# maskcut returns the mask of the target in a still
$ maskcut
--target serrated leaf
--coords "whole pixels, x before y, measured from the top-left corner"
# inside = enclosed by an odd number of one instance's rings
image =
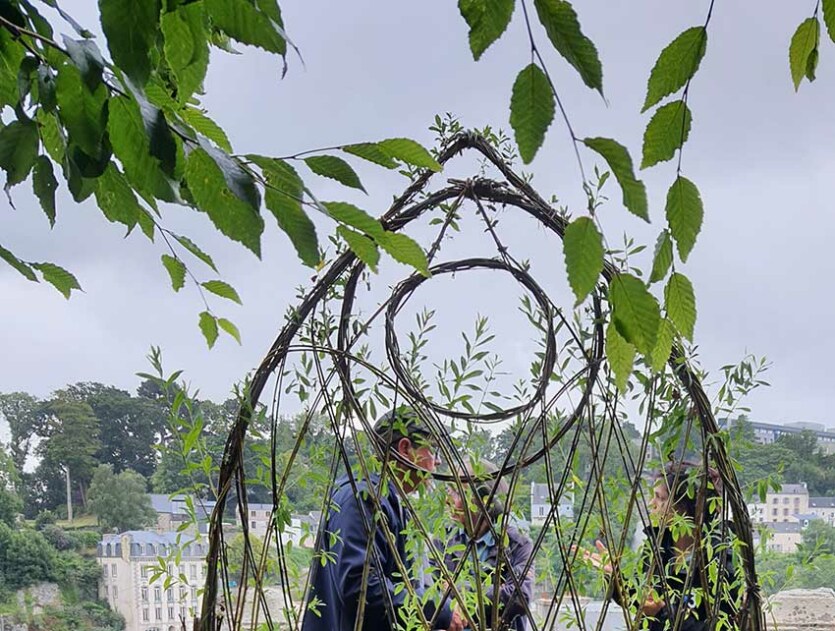
[[[817,18],[813,17],[805,20],[800,24],[792,37],[789,52],[790,70],[796,92],[802,80],[807,74],[809,67],[810,57],[817,51],[820,33],[820,25]],[[814,71],[811,76],[814,78]]]
[[[346,186],[365,191],[358,176],[351,166],[344,160],[335,156],[323,155],[309,157],[304,159],[305,163],[315,174],[335,180]]]
[[[604,263],[604,251],[602,237],[593,220],[588,217],[578,217],[567,226],[563,240],[563,247],[569,283],[576,297],[576,304],[580,304],[594,288],[603,269]]]
[[[72,274],[60,266],[50,263],[45,262],[43,263],[32,263],[31,267],[39,271],[42,275],[43,279],[55,287],[65,298],[69,299],[73,289],[78,290],[82,290],[76,279]]]
[[[655,347],[652,352],[650,359],[650,366],[653,371],[657,372],[662,370],[670,357],[673,342],[675,338],[675,329],[668,319],[663,319],[660,324]]]
[[[389,169],[393,169],[397,167],[397,162],[375,143],[357,143],[359,144],[345,145],[340,149],[345,152]]]
[[[25,180],[33,166],[38,155],[39,138],[36,124],[30,120],[14,120],[0,130],[0,166],[6,173],[6,185],[7,189]]]
[[[171,233],[171,236],[190,253],[210,267],[213,271],[217,272],[218,271],[211,256],[206,253],[187,237]]]
[[[510,124],[513,129],[520,156],[525,164],[530,163],[541,146],[546,132],[553,119],[555,111],[555,100],[545,73],[536,64],[530,64],[518,74],[513,86],[510,107]]]
[[[15,256],[8,250],[0,246],[0,259],[3,260],[27,279],[34,282],[38,282],[37,276],[35,274],[30,265],[22,261]]]
[[[610,322],[606,331],[605,348],[606,356],[615,379],[616,387],[623,393],[625,392],[628,384],[628,380],[633,370],[636,353],[636,348],[622,337],[615,326]]]
[[[693,248],[697,237],[701,229],[704,212],[702,202],[697,187],[689,180],[680,175],[673,183],[668,192],[666,204],[666,217],[672,236],[675,239],[680,258],[685,262]]]
[[[111,162],[105,171],[95,182],[95,193],[97,204],[104,215],[109,221],[123,223],[130,230],[136,225],[143,210],[139,203],[133,190],[123,175]]]
[[[184,287],[185,282],[186,268],[184,264],[178,259],[164,253],[161,258],[162,262],[170,277],[173,290],[178,291]]]
[[[660,281],[665,277],[671,266],[673,260],[672,239],[668,230],[664,230],[660,234],[656,243],[650,279],[649,283],[654,283]]]
[[[213,142],[226,152],[232,153],[232,146],[224,130],[216,123],[203,111],[197,108],[187,106],[178,112],[184,121],[190,125],[193,129]]]
[[[204,149],[195,149],[189,154],[186,164],[186,178],[189,189],[198,207],[206,213],[217,228],[228,237],[243,244],[260,258],[260,239],[265,225],[256,205],[252,204],[253,191],[257,195],[251,176],[230,159],[223,162],[227,170],[223,170]],[[237,193],[230,188],[228,181],[236,182]],[[247,202],[241,196],[248,198]]]
[[[434,159],[429,151],[417,142],[408,138],[390,138],[376,143],[379,148],[390,157],[419,168],[426,168],[439,173],[442,169],[441,165]]]
[[[63,40],[68,56],[79,70],[83,80],[90,90],[95,90],[97,86],[101,83],[104,66],[104,61],[100,51],[94,41],[90,40],[76,40],[64,35]]]
[[[575,11],[571,4],[564,0],[535,0],[535,5],[540,22],[543,26],[553,46],[568,63],[575,68],[587,86],[603,94],[602,79],[602,69],[597,50],[592,41],[583,34]]]
[[[660,320],[660,308],[655,298],[640,279],[630,274],[620,273],[613,277],[609,286],[609,300],[612,306],[612,321],[624,339],[634,345],[638,351],[645,355],[649,355],[655,346]]]
[[[625,147],[612,139],[598,137],[583,139],[585,145],[603,157],[620,185],[622,192],[624,206],[633,214],[649,222],[648,206],[646,190],[644,183],[635,177],[633,163],[628,151]]]
[[[223,318],[217,318],[217,324],[219,325],[220,329],[224,331],[232,337],[237,341],[240,346],[241,343],[241,338],[240,333],[237,327],[234,323],[227,319]]]
[[[672,158],[677,150],[685,143],[689,135],[692,119],[691,112],[684,101],[675,101],[657,109],[647,125],[643,139],[643,155],[641,167],[643,169]]]
[[[668,317],[682,336],[691,341],[693,340],[694,330],[697,315],[696,311],[695,296],[692,284],[688,278],[680,273],[673,273],[666,284],[664,292],[666,310]]]
[[[423,275],[429,277],[430,273],[428,267],[428,263],[425,252],[416,242],[405,234],[389,232],[385,232],[383,235],[375,238],[376,243],[393,258],[397,261],[411,266]]]
[[[187,4],[182,4],[173,11],[163,13],[160,19],[160,26],[164,41],[163,49],[167,60],[177,80],[177,98],[180,103],[186,103],[193,94],[201,91],[209,60],[208,34],[205,23],[205,12],[202,0],[198,0]]]
[[[56,81],[56,96],[58,104],[58,112],[66,130],[69,142],[76,144],[91,158],[100,157],[107,123],[107,110],[104,106],[107,101],[107,91],[103,84],[99,84],[92,92],[84,83],[79,70],[74,65],[66,64],[59,68]]]
[[[337,226],[337,232],[346,242],[350,250],[376,274],[379,261],[379,253],[376,243],[361,233],[349,229],[344,226]]]
[[[64,159],[65,155],[65,141],[56,116],[39,109],[36,114],[36,120],[39,126],[39,131],[44,148],[49,156],[57,163],[61,163]]]
[[[324,202],[323,205],[331,217],[336,220],[360,231],[375,240],[383,236],[384,231],[380,222],[372,217],[366,212],[351,204],[344,202]]]
[[[34,165],[32,182],[33,186],[33,191],[37,197],[43,210],[47,217],[51,227],[54,226],[56,216],[55,195],[58,185],[58,183],[54,176],[52,164],[50,160],[45,156],[39,156],[36,160]]]
[[[243,304],[236,290],[232,286],[225,282],[220,280],[211,280],[201,283],[201,284],[205,289],[216,295],[240,304]]]
[[[469,27],[469,43],[474,59],[477,61],[490,45],[500,38],[507,28],[511,20],[516,0],[459,0],[458,5],[459,11]]]
[[[19,101],[19,96],[17,80],[17,75],[20,64],[25,56],[26,52],[22,45],[17,41],[18,37],[5,28],[0,28],[0,106],[7,105],[14,107]],[[6,2],[5,6],[13,6]]]
[[[137,222],[141,230],[152,243],[154,241],[156,224],[155,226],[154,220],[150,213],[142,208],[137,218]]]
[[[147,81],[151,70],[151,51],[154,46],[158,31],[158,19],[160,12],[159,0],[99,0],[99,5],[102,27],[107,39],[108,47],[115,65],[141,86]]]
[[[199,327],[206,340],[207,344],[210,349],[214,346],[218,336],[218,323],[215,317],[207,311],[204,311],[199,314]]]
[[[835,0],[822,0],[823,20],[830,38],[835,43]]]
[[[275,20],[276,15],[272,16],[265,12],[257,5],[247,0],[206,0],[206,8],[214,25],[233,39],[244,44],[252,45],[283,56],[286,52],[286,43],[283,35],[283,25]]]
[[[319,252],[317,235],[314,224],[303,210],[302,203],[304,192],[304,184],[295,169],[283,160],[251,155],[247,157],[260,167],[268,185],[265,191],[265,204],[275,217],[280,228],[287,234],[304,264],[314,268],[319,264],[321,257]]]
[[[706,51],[707,39],[707,32],[704,27],[700,26],[685,30],[663,49],[652,70],[648,81],[647,94],[642,110],[644,112],[665,97],[679,90],[694,76]]]

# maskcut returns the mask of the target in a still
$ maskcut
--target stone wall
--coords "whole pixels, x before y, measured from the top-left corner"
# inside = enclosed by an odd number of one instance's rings
[[[771,597],[768,602],[770,611],[767,611],[767,624],[769,629],[775,631],[835,631],[835,590],[828,588],[821,588],[812,590],[804,590],[800,589],[783,591]]]

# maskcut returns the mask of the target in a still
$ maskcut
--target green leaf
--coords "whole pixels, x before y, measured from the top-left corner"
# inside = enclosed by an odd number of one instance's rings
[[[655,298],[640,279],[630,274],[620,273],[612,278],[609,289],[609,299],[612,306],[612,320],[619,332],[625,340],[633,344],[639,352],[645,355],[649,355],[654,347],[656,342],[659,325],[661,319],[659,306]]]
[[[39,139],[37,125],[29,119],[21,121],[15,120],[0,130],[0,166],[6,173],[6,185],[7,189],[25,180],[33,166],[38,155]]]
[[[122,173],[111,163],[102,175],[95,182],[95,194],[97,203],[101,211],[109,221],[121,223],[127,226],[129,230],[136,225],[143,210],[139,203],[133,190]]]
[[[564,0],[535,0],[535,5],[540,22],[543,26],[553,46],[568,63],[575,68],[587,86],[603,94],[602,79],[602,69],[597,50],[592,41],[583,34],[575,11],[571,4]]]
[[[789,52],[790,69],[795,89],[797,91],[802,80],[809,70],[810,59],[817,50],[820,36],[820,25],[817,18],[813,17],[805,20],[799,25],[791,40]],[[814,79],[814,70],[810,79]],[[816,61],[812,61],[813,69]]]
[[[207,311],[204,311],[199,314],[199,326],[210,349],[214,346],[218,336],[218,323],[215,317]]]
[[[0,28],[0,107],[7,105],[14,107],[19,101],[19,93],[17,79],[18,69],[26,53],[22,45],[16,39],[18,38],[5,28]],[[8,2],[5,6],[10,6]]]
[[[634,345],[626,341],[619,333],[616,326],[611,323],[607,327],[605,343],[605,350],[608,361],[615,378],[615,382],[617,387],[622,393],[626,391],[629,377],[632,373],[636,354],[636,349]]]
[[[372,217],[364,211],[351,204],[344,202],[326,202],[322,204],[331,217],[336,220],[360,231],[375,240],[383,236],[384,231],[380,222]]]
[[[635,177],[633,163],[628,151],[624,146],[611,139],[599,137],[595,138],[587,138],[583,140],[585,145],[603,157],[617,180],[622,190],[624,206],[633,214],[649,222],[648,206],[646,190],[644,183]]]
[[[429,277],[430,273],[428,267],[428,263],[425,252],[416,242],[405,234],[390,232],[386,232],[381,236],[377,237],[375,240],[381,248],[397,261],[413,267],[424,276]]]
[[[429,151],[421,145],[415,141],[407,138],[392,138],[378,142],[377,146],[390,157],[419,168],[426,168],[439,173],[442,169],[441,165],[434,159]]]
[[[604,251],[602,237],[593,220],[589,217],[578,217],[567,226],[563,241],[563,247],[569,283],[577,299],[576,304],[580,304],[594,288],[603,269],[604,263]]]
[[[242,305],[242,302],[236,290],[232,286],[225,282],[220,280],[209,280],[200,284],[207,290],[214,294]]]
[[[56,162],[60,164],[64,160],[65,152],[65,142],[56,117],[55,115],[47,113],[41,108],[37,112],[35,117],[39,128],[41,138],[44,148],[49,156]]]
[[[209,61],[208,34],[206,30],[204,6],[202,0],[198,0],[187,4],[182,4],[173,11],[161,14],[160,24],[164,42],[164,49],[165,56],[177,80],[177,98],[180,103],[186,103],[194,93],[201,92]]]
[[[374,272],[376,273],[380,255],[376,243],[361,233],[349,229],[344,226],[337,226],[337,232],[346,242],[351,251]]]
[[[233,151],[231,144],[224,130],[203,111],[197,108],[187,106],[178,112],[184,121],[188,124],[196,131],[212,141],[222,149],[230,153]]]
[[[375,143],[357,143],[359,144],[345,145],[340,149],[345,152],[356,156],[389,169],[393,169],[397,167],[397,162]]]
[[[79,70],[82,78],[86,86],[93,92],[101,82],[104,66],[104,61],[97,45],[91,40],[75,40],[65,35],[63,41],[68,55]]]
[[[693,287],[689,279],[681,273],[673,273],[666,284],[664,292],[667,315],[678,331],[687,339],[692,341],[696,319],[696,307]]]
[[[671,322],[665,318],[661,322],[658,332],[657,341],[650,358],[650,366],[653,371],[658,372],[662,370],[670,357],[672,346],[675,336],[675,329]]]
[[[704,213],[702,201],[697,187],[689,180],[680,175],[669,189],[666,202],[666,217],[672,236],[675,239],[680,258],[685,262],[693,248],[697,237],[701,229]]]
[[[158,0],[99,0],[102,28],[106,36],[111,56],[116,66],[123,70],[128,76],[140,85],[144,85],[151,73],[151,51],[155,46],[159,25],[160,4]]]
[[[694,76],[706,51],[707,39],[707,31],[703,26],[689,28],[683,32],[661,52],[650,74],[645,101],[642,110],[643,113],[666,96],[679,90]]]
[[[35,274],[30,265],[22,261],[15,256],[8,250],[0,246],[0,259],[4,260],[8,264],[26,278],[31,281],[38,282],[37,276]]]
[[[154,241],[155,231],[156,226],[154,220],[149,211],[142,208],[138,216],[138,223],[143,234],[152,242]]]
[[[39,156],[35,162],[33,170],[33,190],[39,201],[42,208],[50,222],[50,226],[54,226],[56,217],[55,192],[58,186],[58,183],[54,176],[52,164],[50,160],[45,156]]]
[[[282,33],[282,25],[272,17],[248,0],[206,0],[206,8],[214,25],[233,39],[245,44],[259,47],[269,52],[276,53],[283,56],[286,52],[286,43]]]
[[[268,185],[265,192],[265,204],[275,217],[279,226],[288,236],[304,264],[315,268],[321,260],[315,226],[303,210],[302,203],[304,192],[303,182],[293,167],[281,160],[252,155],[248,157],[260,167]]]
[[[669,231],[665,229],[661,233],[658,238],[655,249],[652,269],[649,282],[654,283],[663,279],[671,267],[673,259],[672,240]]]
[[[92,93],[84,84],[78,68],[70,64],[65,64],[59,68],[56,83],[56,93],[59,115],[65,127],[69,142],[76,144],[91,158],[100,157],[107,121],[107,110],[105,106],[107,99],[107,91],[103,84],[99,84]]]
[[[236,340],[239,345],[241,344],[241,338],[240,333],[237,327],[234,323],[227,319],[223,318],[218,318],[217,322],[220,328]]]
[[[69,299],[73,289],[82,290],[76,279],[71,273],[55,264],[45,262],[43,263],[32,263],[31,266],[39,271],[42,275],[43,279],[54,286],[65,298]]]
[[[260,257],[260,239],[265,225],[259,213],[259,204],[254,203],[259,196],[251,176],[230,158],[222,160],[219,164],[205,149],[197,148],[189,154],[186,165],[186,178],[189,189],[199,209],[204,211],[219,230],[228,237],[241,243]]]
[[[213,271],[218,272],[218,271],[211,256],[206,253],[187,237],[171,233],[171,236],[190,253],[210,267]]]
[[[303,159],[305,163],[315,174],[335,180],[346,186],[365,191],[358,176],[351,166],[344,160],[335,156],[324,155],[310,157]]]
[[[823,20],[831,40],[835,43],[835,0],[822,0]]]
[[[505,31],[511,20],[516,0],[459,0],[458,5],[459,11],[469,27],[469,44],[474,58],[477,62],[482,55]]]
[[[513,85],[510,107],[510,124],[514,132],[520,155],[524,163],[530,163],[543,142],[545,134],[553,119],[555,111],[555,100],[545,73],[536,64],[530,64],[519,73]]]
[[[657,109],[647,126],[643,140],[643,157],[641,167],[643,169],[672,158],[677,150],[686,142],[691,127],[692,117],[689,109],[684,101],[675,101]]]
[[[162,262],[170,277],[173,290],[178,291],[184,287],[185,282],[186,268],[184,264],[178,259],[164,253],[161,258]]]

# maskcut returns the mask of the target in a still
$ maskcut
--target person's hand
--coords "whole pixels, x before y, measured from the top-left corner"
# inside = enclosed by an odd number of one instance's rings
[[[462,615],[460,614],[458,610],[454,608],[452,612],[452,618],[447,630],[448,631],[463,631],[466,627],[466,622]]]
[[[610,556],[608,550],[601,540],[595,540],[595,546],[598,552],[592,552],[586,549],[580,549],[575,546],[572,547],[572,551],[575,552],[579,550],[584,560],[590,562],[592,566],[598,569],[602,569],[606,574],[611,575],[614,569],[610,561]]]

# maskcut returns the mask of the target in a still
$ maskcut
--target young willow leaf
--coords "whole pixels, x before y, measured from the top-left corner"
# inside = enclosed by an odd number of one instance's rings
[[[626,341],[620,334],[614,324],[610,323],[607,327],[605,343],[605,350],[608,361],[615,378],[615,382],[617,387],[622,393],[626,391],[629,377],[632,373],[636,351],[635,346]]]
[[[658,238],[655,249],[652,268],[650,276],[650,283],[654,283],[661,280],[665,277],[671,266],[673,261],[673,250],[672,239],[668,230],[664,229],[661,233]]]
[[[830,38],[835,43],[835,0],[822,0],[823,20]]]
[[[481,56],[505,31],[511,20],[516,0],[458,0],[459,11],[469,27],[469,44],[474,58],[477,62]]]
[[[389,169],[396,169],[397,163],[389,154],[384,151],[375,143],[357,143],[359,144],[345,145],[340,149],[345,152]]]
[[[211,256],[206,253],[187,237],[171,233],[171,236],[190,253],[210,267],[213,271],[217,272],[218,271]]]
[[[514,83],[510,106],[510,124],[513,129],[522,161],[529,164],[542,144],[545,134],[553,119],[555,111],[555,100],[545,73],[536,64],[530,64],[519,73]]]
[[[225,282],[220,280],[211,280],[201,283],[201,284],[205,289],[214,294],[242,305],[242,302],[236,290],[232,286]]]
[[[337,226],[337,232],[346,242],[351,251],[366,265],[375,273],[379,262],[379,253],[376,243],[364,235],[343,226]]]
[[[676,101],[658,108],[648,124],[644,134],[643,143],[643,155],[641,167],[643,169],[672,158],[688,138],[692,120],[691,112],[684,101]]]
[[[201,91],[208,66],[209,58],[208,33],[206,31],[204,6],[202,0],[181,4],[175,10],[163,13],[160,19],[160,26],[164,41],[163,49],[169,65],[177,81],[177,98],[180,103],[186,103],[193,94]]]
[[[606,161],[622,189],[623,201],[624,206],[633,214],[649,222],[647,195],[644,183],[635,177],[633,163],[628,151],[624,146],[611,139],[600,137],[596,138],[587,138],[583,140],[585,145],[603,157]]]
[[[672,323],[667,319],[663,319],[659,327],[658,334],[655,347],[652,352],[650,359],[650,366],[653,371],[658,372],[662,370],[670,357],[673,342],[675,338],[675,329]]]
[[[415,268],[418,272],[427,277],[430,276],[426,255],[422,248],[412,239],[404,234],[390,232],[386,232],[381,236],[375,238],[376,243],[393,258],[397,261]]]
[[[570,3],[564,0],[535,0],[534,2],[540,22],[543,26],[553,46],[568,63],[575,68],[587,86],[603,94],[602,79],[602,69],[597,50],[593,42],[582,33],[576,13]]]
[[[666,312],[669,318],[681,335],[692,342],[694,330],[697,314],[693,287],[689,279],[681,273],[673,273],[666,284],[664,292]]]
[[[34,282],[38,282],[38,278],[32,269],[30,265],[20,260],[8,250],[0,246],[0,259],[3,260],[27,279]]]
[[[376,143],[379,148],[390,157],[419,168],[426,168],[437,173],[442,170],[441,165],[434,159],[429,151],[420,144],[415,141],[408,138],[390,138]]]
[[[260,4],[267,3],[254,3],[249,0],[205,0],[205,5],[214,25],[233,39],[244,44],[256,46],[269,52],[276,53],[283,56],[286,52],[286,42],[283,36],[283,25],[275,20],[275,16],[261,10]]]
[[[335,180],[346,186],[358,189],[366,192],[358,176],[352,167],[344,160],[335,156],[324,155],[310,157],[303,159],[305,163],[315,174]]]
[[[158,17],[160,13],[160,0],[99,0],[99,5],[102,27],[106,37],[111,56],[115,64],[140,85],[144,84],[150,74],[151,66],[150,51],[154,47],[158,31]]]
[[[199,327],[205,338],[208,346],[211,349],[214,345],[218,336],[218,324],[216,318],[207,311],[199,313]]]
[[[36,124],[29,119],[21,121],[13,121],[0,130],[0,166],[6,173],[6,188],[9,188],[25,180],[33,166],[38,155],[39,138]]]
[[[697,187],[689,180],[680,175],[669,189],[666,202],[666,217],[672,235],[676,242],[680,258],[685,262],[693,248],[697,237],[701,229],[704,212],[702,202]]]
[[[816,62],[820,31],[820,25],[817,18],[813,17],[805,20],[799,25],[791,40],[789,52],[790,69],[795,89],[797,91],[803,78],[808,75],[810,60],[814,54],[813,67]],[[814,66],[812,71],[810,80],[814,79]]]
[[[570,223],[566,229],[563,241],[564,253],[569,283],[577,299],[577,305],[592,291],[603,269],[604,261],[604,251],[602,237],[593,220],[588,217],[579,217]]]
[[[612,320],[619,332],[625,340],[631,343],[644,355],[649,355],[654,347],[656,342],[659,325],[661,319],[659,305],[655,298],[640,279],[630,274],[622,273],[612,278],[609,288],[609,300],[612,306]]]
[[[65,298],[69,299],[72,289],[81,290],[79,283],[73,275],[63,268],[54,264],[45,262],[43,263],[32,263],[31,267],[39,271],[42,275],[44,280],[53,285]]]
[[[58,183],[54,176],[52,164],[50,160],[45,156],[39,156],[35,162],[33,170],[33,190],[39,201],[41,206],[49,221],[50,226],[54,226],[56,217],[55,192],[58,186]]]
[[[170,277],[174,291],[178,291],[184,287],[186,271],[185,265],[179,260],[167,254],[163,254],[161,258],[163,264]]]
[[[683,32],[661,52],[649,76],[646,98],[642,110],[644,112],[668,95],[677,91],[685,85],[695,74],[705,53],[707,42],[707,30],[702,26],[689,28]]]
[[[218,318],[217,323],[221,329],[235,339],[240,346],[241,342],[241,338],[240,333],[238,327],[234,323],[229,320],[225,318]]]

